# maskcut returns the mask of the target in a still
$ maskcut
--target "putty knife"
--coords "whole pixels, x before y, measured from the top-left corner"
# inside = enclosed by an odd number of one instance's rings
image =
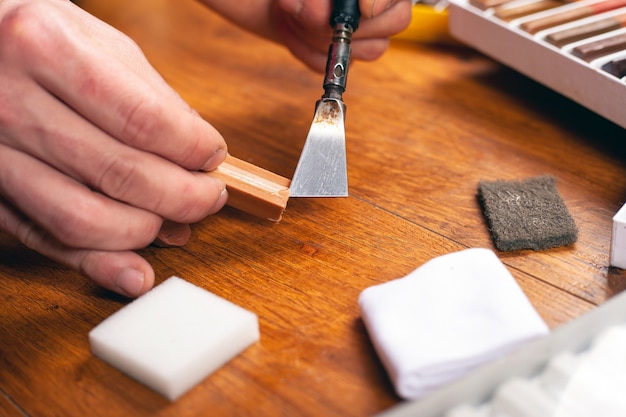
[[[341,96],[345,90],[351,51],[351,44],[352,35],[358,27],[360,16],[358,0],[334,0],[332,10],[330,24],[333,29],[333,37],[329,50],[323,87],[325,92],[317,102],[313,121],[307,137],[289,189],[291,197],[344,197],[348,195],[345,130],[344,124],[345,106]]]

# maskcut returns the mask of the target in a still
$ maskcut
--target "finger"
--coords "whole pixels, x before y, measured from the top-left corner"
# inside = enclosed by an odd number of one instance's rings
[[[363,39],[388,38],[406,28],[410,22],[412,2],[408,0],[398,0],[394,1],[384,0],[362,0],[360,7],[366,9],[361,12],[361,19],[358,28],[353,37]],[[328,7],[323,7],[319,0],[315,1],[300,1],[294,4],[290,1],[280,0],[279,5],[287,22],[291,27],[294,33],[304,42],[321,51],[327,50],[328,45],[332,32],[329,22],[330,11]]]
[[[153,269],[148,262],[137,254],[129,251],[113,252],[66,249],[58,254],[68,261],[66,264],[82,273],[100,286],[125,296],[132,297],[137,297],[145,293],[153,287],[155,277]]]
[[[361,20],[358,30],[354,34],[354,39],[363,39],[388,38],[402,31],[410,24],[412,3],[407,0],[391,3],[380,12],[371,12],[373,17],[364,16]]]
[[[145,68],[145,57],[129,38],[119,35],[116,44],[123,45],[123,53],[112,47],[103,50],[99,41],[95,41],[86,34],[79,23],[64,21],[59,11],[51,7],[51,15],[46,19],[34,18],[32,8],[24,7],[12,17],[14,30],[8,33],[14,46],[12,59],[23,65],[41,85],[85,117],[113,136],[134,147],[160,155],[188,169],[195,170],[199,169],[212,170],[223,160],[226,148],[224,140],[214,128],[200,118],[178,99],[172,99],[174,92],[163,93],[164,82],[154,80],[157,72],[135,73],[136,67]],[[69,8],[82,19],[87,19],[85,12],[67,2]]]
[[[331,37],[327,19],[324,22],[323,30],[319,27],[319,22],[313,24],[313,19],[319,19],[325,15],[308,11],[312,9],[306,6],[312,4],[305,2],[296,14],[284,13],[277,23],[277,31],[281,40],[291,52],[313,70],[320,72],[325,71],[328,47]],[[362,19],[359,28],[354,34],[352,42],[352,58],[356,60],[372,61],[379,58],[386,50],[389,44],[389,37],[399,32],[408,26],[411,16],[410,9],[411,1],[401,1],[397,3],[390,4],[373,19]]]
[[[331,29],[329,23],[331,9],[329,0],[278,0],[276,3],[277,11],[280,10],[286,15],[297,21],[300,26],[309,32],[316,32],[322,34],[326,33],[327,35],[331,34]]]
[[[191,229],[189,225],[177,223],[165,220],[153,244],[159,247],[175,247],[182,246],[187,243],[191,235]]]
[[[324,72],[327,58],[327,52],[320,48],[324,41],[318,40],[314,41],[310,39],[306,42],[303,42],[298,29],[297,23],[289,16],[284,16],[284,18],[276,22],[276,30],[281,41],[293,55],[302,61],[306,65],[313,70],[317,72]],[[326,41],[326,48],[328,48],[328,38]],[[304,36],[309,36],[305,32]]]
[[[326,68],[327,54],[327,50],[330,39],[319,40],[302,31],[293,20],[287,18],[276,27],[282,41],[292,54],[297,57],[311,69],[318,72],[324,72]],[[352,48],[351,57],[355,60],[371,61],[380,58],[389,46],[389,38],[354,38],[351,44]],[[326,45],[326,50],[322,49],[320,45]]]
[[[162,222],[159,216],[150,212],[133,207],[105,197],[53,169],[36,159],[0,144],[0,194],[29,218],[35,220],[41,228],[50,232],[56,240],[68,246],[92,248],[106,250],[121,250],[142,248],[148,245],[158,233]],[[10,230],[15,235],[19,234],[17,230]]]
[[[387,38],[377,38],[375,39],[357,39],[352,41],[352,57],[354,60],[369,61],[373,61],[381,57],[385,53],[391,41]]]
[[[407,3],[408,7],[412,6],[412,0],[360,0],[359,5],[362,17],[369,19],[373,18],[381,14],[389,9],[400,3]]]
[[[60,243],[41,229],[20,215],[5,201],[0,199],[0,228],[12,234],[27,247],[47,257],[82,273],[100,286],[125,296],[136,297],[145,293],[154,285],[154,271],[147,261],[135,253],[126,251],[118,252],[111,252],[71,248]]]
[[[0,129],[0,142],[9,145],[37,158],[91,188],[115,199],[181,223],[194,223],[221,209],[225,202],[224,183],[203,173],[188,171],[153,154],[132,148],[114,140],[110,136],[98,129],[34,84],[25,82],[14,86],[7,85],[0,93],[0,102],[5,94],[11,95],[11,88],[15,88],[14,96],[21,93],[22,111],[14,116],[15,120]]]

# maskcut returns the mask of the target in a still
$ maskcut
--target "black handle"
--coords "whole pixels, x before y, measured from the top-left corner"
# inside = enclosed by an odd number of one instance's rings
[[[359,4],[358,0],[333,0],[333,3],[330,21],[331,27],[335,27],[338,24],[344,23],[352,27],[353,32],[357,30],[359,24],[360,16]]]

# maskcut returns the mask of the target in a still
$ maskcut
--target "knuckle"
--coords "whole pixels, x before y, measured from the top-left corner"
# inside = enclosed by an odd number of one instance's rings
[[[21,219],[10,229],[13,229],[13,233],[18,240],[27,247],[34,250],[38,248],[40,239],[35,226],[32,222]]]
[[[119,50],[123,52],[125,56],[134,57],[140,57],[147,62],[143,51],[139,45],[130,37],[124,33],[118,32],[117,34],[118,36],[116,40],[117,43],[116,46]]]
[[[220,135],[210,128],[206,122],[199,117],[195,116],[185,119],[186,125],[182,127],[176,125],[171,113],[173,109],[166,110],[159,99],[155,96],[143,96],[145,97],[132,100],[120,107],[121,130],[118,136],[120,140],[135,148],[151,152],[164,157],[183,167],[190,169],[200,169],[209,157],[214,142],[219,142]],[[177,141],[171,140],[175,136],[181,139]]]
[[[106,162],[106,166],[102,169],[96,182],[96,188],[105,194],[119,200],[127,201],[129,197],[135,197],[130,194],[135,190],[141,189],[141,187],[137,187],[138,178],[142,178],[137,165],[132,156],[115,156]]]
[[[36,251],[38,250],[42,239],[41,232],[34,222],[29,219],[4,198],[0,197],[0,230],[8,233],[13,236],[25,246]]]
[[[18,107],[14,105],[15,101],[10,92],[10,86],[5,87],[4,83],[0,80],[0,132],[6,132],[10,127],[18,126],[24,122],[23,118],[21,118],[18,112]],[[0,134],[0,141],[5,142],[2,137]]]
[[[168,208],[173,204],[170,192],[166,187],[167,182],[159,182],[152,179],[142,170],[140,162],[136,159],[141,156],[130,155],[116,155],[104,162],[103,167],[100,171],[99,176],[95,181],[95,188],[105,195],[113,199],[136,207],[140,207],[150,212],[162,214],[167,213]]]
[[[142,98],[134,101],[129,99],[128,104],[122,106],[120,109],[123,125],[121,135],[127,142],[141,148],[150,147],[147,141],[151,139],[152,134],[158,131],[158,124],[161,119],[159,112],[159,107],[155,99],[148,99]]]
[[[0,51],[6,59],[7,54],[13,58],[20,57],[27,58],[32,55],[32,51],[36,49],[50,50],[49,46],[46,42],[50,39],[47,21],[54,19],[46,19],[45,16],[49,14],[46,10],[48,3],[34,2],[30,3],[28,2],[15,5],[9,4],[8,9],[0,20]]]
[[[191,223],[202,219],[208,215],[219,197],[223,187],[222,182],[218,183],[206,174],[179,170],[169,171],[168,178],[161,181],[155,180],[154,174],[150,175],[142,170],[138,161],[132,156],[116,156],[107,163],[96,181],[95,188],[103,194],[116,200],[155,214],[183,223]],[[158,233],[158,228],[152,227],[145,232],[153,237]]]

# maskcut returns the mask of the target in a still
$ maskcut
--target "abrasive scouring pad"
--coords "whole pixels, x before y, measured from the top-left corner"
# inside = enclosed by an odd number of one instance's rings
[[[480,202],[496,247],[499,251],[512,251],[524,249],[540,250],[569,245],[577,240],[578,233],[576,225],[560,195],[556,187],[556,180],[551,176],[546,175],[527,179],[522,181],[499,180],[493,181],[479,181],[478,196]]]

